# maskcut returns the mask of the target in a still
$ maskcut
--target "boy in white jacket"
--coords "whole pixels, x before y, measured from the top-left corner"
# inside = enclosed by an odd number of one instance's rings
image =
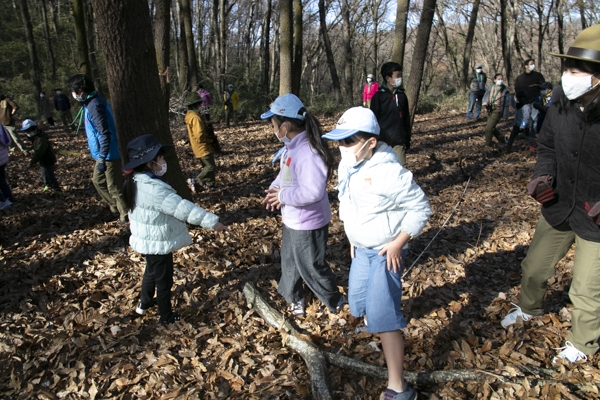
[[[411,172],[402,167],[393,149],[386,144],[377,140],[380,132],[376,117],[371,110],[359,106],[346,111],[338,121],[336,129],[326,134],[322,138],[338,141],[342,158],[338,171],[339,184],[340,216],[351,245],[352,262],[348,288],[350,311],[357,318],[367,316],[369,333],[379,333],[388,369],[388,385],[382,397],[387,400],[415,400],[418,394],[404,381],[403,372],[404,344],[401,330],[407,325],[401,311],[401,273],[403,265],[403,250],[409,241],[422,231],[431,213],[429,202],[420,187],[413,181]]]

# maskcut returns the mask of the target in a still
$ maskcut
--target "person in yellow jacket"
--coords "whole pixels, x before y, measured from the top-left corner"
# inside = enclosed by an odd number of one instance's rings
[[[189,137],[192,150],[196,158],[199,159],[202,169],[195,179],[195,181],[201,188],[209,190],[215,187],[215,170],[216,166],[215,162],[213,145],[214,139],[212,138],[200,113],[202,100],[196,91],[188,94],[186,105],[188,109],[184,119]],[[190,185],[193,192],[194,191],[193,181]]]
[[[223,94],[224,108],[226,112],[226,123],[228,128],[230,124],[230,120],[232,117],[236,125],[238,125],[238,119],[237,114],[239,99],[238,93],[234,91],[234,86],[228,83],[227,88]]]

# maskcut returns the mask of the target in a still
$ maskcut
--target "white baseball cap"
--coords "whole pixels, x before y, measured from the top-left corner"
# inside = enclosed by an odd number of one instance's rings
[[[305,107],[300,99],[293,94],[289,93],[277,97],[271,105],[270,109],[261,115],[261,119],[265,120],[277,115],[285,117],[303,120],[305,119],[305,111],[302,113],[298,112]]]
[[[335,129],[322,136],[322,138],[332,140],[341,140],[349,137],[359,132],[362,132],[376,135],[380,135],[380,128],[377,120],[374,114],[370,109],[362,107],[354,107],[349,109],[342,115],[338,121]]]

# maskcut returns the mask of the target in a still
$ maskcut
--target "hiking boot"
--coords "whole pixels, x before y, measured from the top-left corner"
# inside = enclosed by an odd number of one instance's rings
[[[561,359],[565,359],[570,363],[574,363],[582,360],[587,361],[587,356],[576,348],[574,346],[570,341],[566,341],[565,346],[560,348],[555,348],[555,350],[562,350],[557,356],[553,358],[552,362],[553,364],[557,363]]]
[[[404,384],[405,390],[402,392],[396,392],[395,390],[388,388],[384,391],[380,397],[380,399],[385,400],[417,400],[417,392],[408,385],[405,380]]]
[[[140,301],[137,306],[135,310],[136,313],[140,315],[145,315],[145,314],[149,308],[155,305],[155,300],[152,300],[151,304],[147,305],[145,305]]]
[[[290,305],[290,310],[294,316],[299,317],[301,317],[305,315],[305,303],[304,299],[301,299],[301,300],[297,302]]]
[[[526,322],[532,318],[533,316],[529,314],[522,312],[521,308],[515,304],[511,303],[516,308],[511,309],[501,322],[501,324],[505,329],[514,324],[515,324],[518,318],[521,318],[523,322]]]
[[[159,322],[164,325],[176,323],[181,321],[181,315],[178,313],[171,313],[171,316],[167,319],[161,319]]]

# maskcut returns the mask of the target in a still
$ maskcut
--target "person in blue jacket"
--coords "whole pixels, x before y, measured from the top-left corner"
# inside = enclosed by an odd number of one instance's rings
[[[118,150],[118,143],[114,119],[110,105],[95,89],[93,82],[90,78],[82,74],[78,74],[71,77],[68,81],[68,85],[74,99],[81,103],[83,108],[85,128],[91,155],[95,162],[92,181],[96,189],[105,202],[109,205],[111,214],[105,218],[106,222],[118,219],[120,223],[127,223],[127,210],[123,196],[123,182],[121,170],[121,157]]]

